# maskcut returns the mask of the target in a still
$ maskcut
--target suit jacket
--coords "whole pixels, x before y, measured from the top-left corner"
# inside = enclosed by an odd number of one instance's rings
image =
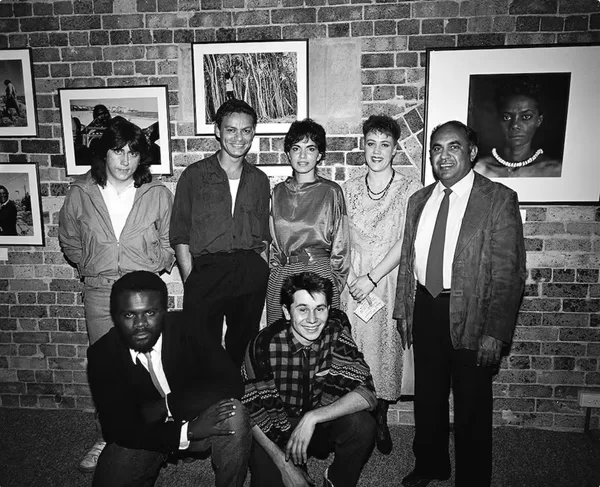
[[[451,337],[454,348],[478,349],[480,336],[488,335],[509,343],[512,337],[521,300],[526,276],[524,239],[517,196],[514,191],[475,172],[475,178],[462,223],[452,265],[450,312]],[[418,191],[409,198],[406,216],[404,237],[399,268],[394,315],[399,327],[406,326],[408,333],[412,333],[414,301],[416,282],[414,274],[414,243],[421,213],[434,188],[435,183]]]
[[[163,367],[171,392],[166,398],[174,420],[169,422],[159,421],[150,424],[142,418],[141,408],[149,403],[163,400],[153,384],[146,368],[133,362],[128,348],[114,327],[88,349],[88,372],[91,391],[98,411],[104,437],[107,442],[114,442],[126,448],[143,449],[168,453],[178,450],[182,421],[194,419],[202,411],[219,400],[227,398],[242,398],[243,386],[240,373],[223,348],[212,345],[212,341],[195,338],[183,333],[182,313],[168,313],[163,331],[162,354]]]

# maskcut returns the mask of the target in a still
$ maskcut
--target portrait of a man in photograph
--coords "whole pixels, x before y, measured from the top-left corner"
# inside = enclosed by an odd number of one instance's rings
[[[479,152],[474,170],[486,176],[496,178],[509,177],[561,177],[562,173],[571,73],[523,73],[515,74],[471,75],[469,87],[468,125],[475,129],[479,135]]]

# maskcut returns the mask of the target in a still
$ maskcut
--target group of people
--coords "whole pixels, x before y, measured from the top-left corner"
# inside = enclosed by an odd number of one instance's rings
[[[523,235],[516,193],[472,171],[477,152],[476,133],[456,120],[435,128],[431,136],[430,159],[438,182],[425,188],[392,168],[401,130],[390,116],[371,116],[363,125],[366,173],[341,186],[319,175],[317,167],[326,157],[326,135],[323,127],[309,118],[292,123],[283,145],[294,174],[271,190],[266,174],[245,160],[255,134],[257,113],[243,101],[230,98],[217,110],[214,133],[221,147],[214,155],[188,166],[180,176],[175,195],[149,174],[149,146],[140,128],[120,117],[113,117],[100,140],[104,157],[95,157],[90,172],[74,181],[59,215],[59,240],[66,257],[75,264],[84,283],[83,300],[89,338],[88,373],[102,434],[80,466],[94,472],[94,486],[153,485],[163,464],[211,452],[217,486],[242,486],[249,464],[252,486],[299,486],[316,485],[306,467],[308,456],[335,455],[322,480],[324,486],[355,486],[375,444],[383,454],[393,449],[387,421],[388,406],[404,394],[414,394],[416,434],[414,439],[415,469],[402,480],[403,486],[418,487],[450,476],[448,394],[453,389],[457,485],[489,485],[491,478],[492,382],[503,346],[511,340],[525,279]],[[183,311],[171,312],[167,288],[159,274],[170,270],[176,261],[184,286]],[[402,391],[403,351],[414,344],[415,391]],[[267,326],[258,331],[266,302]]]

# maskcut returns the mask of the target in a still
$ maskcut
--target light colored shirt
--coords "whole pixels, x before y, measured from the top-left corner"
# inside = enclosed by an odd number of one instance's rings
[[[446,229],[443,262],[443,289],[450,289],[452,280],[452,266],[457,243],[464,216],[473,185],[475,173],[471,170],[466,176],[451,187],[452,193],[450,194],[448,219]],[[426,286],[426,273],[427,261],[437,215],[444,195],[445,186],[439,181],[434,188],[430,197],[424,207],[420,218],[414,243],[415,257],[415,276],[419,283]]]
[[[133,206],[136,191],[133,180],[126,189],[119,194],[113,185],[107,181],[105,187],[98,186],[108,210],[115,235],[118,240]]]
[[[162,389],[165,394],[165,402],[167,409],[169,418],[172,417],[168,404],[167,396],[171,391],[163,368],[162,359],[162,333],[156,343],[150,352],[154,372]],[[188,437],[188,422],[184,422],[181,429],[179,449],[183,450],[188,448],[190,444]],[[136,365],[138,360],[149,372],[148,360],[145,355],[132,349],[129,349],[132,360]]]
[[[232,216],[234,215],[236,199],[238,190],[240,183],[240,178],[236,179],[229,179],[229,187],[231,195],[232,203],[231,212],[232,210]]]

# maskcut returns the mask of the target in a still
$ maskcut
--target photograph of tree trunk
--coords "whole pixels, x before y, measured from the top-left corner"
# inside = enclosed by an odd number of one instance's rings
[[[257,133],[285,133],[291,122],[306,116],[307,106],[307,41],[278,41],[280,42],[221,43],[193,44],[194,82],[196,100],[197,133],[213,133],[212,125],[215,113],[222,103],[233,98],[244,100],[254,108],[258,115]]]

